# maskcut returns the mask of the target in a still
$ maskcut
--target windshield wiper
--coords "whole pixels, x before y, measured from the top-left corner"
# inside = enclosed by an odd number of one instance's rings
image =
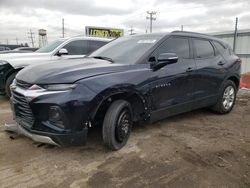
[[[100,59],[110,61],[108,62],[114,63],[113,59],[108,57],[102,56],[92,56],[92,58]]]

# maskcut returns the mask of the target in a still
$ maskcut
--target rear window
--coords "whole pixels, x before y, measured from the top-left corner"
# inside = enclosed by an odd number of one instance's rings
[[[207,58],[215,56],[214,48],[213,47],[210,42],[211,41],[196,39],[194,39],[194,44],[196,51],[196,58]]]

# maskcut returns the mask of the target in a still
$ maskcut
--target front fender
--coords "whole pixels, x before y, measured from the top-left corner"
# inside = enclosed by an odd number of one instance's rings
[[[109,99],[111,99],[116,96],[116,97],[120,97],[124,99],[129,98],[129,97],[134,95],[137,96],[140,101],[144,106],[145,111],[149,110],[149,102],[147,97],[139,91],[137,90],[135,86],[128,84],[123,84],[121,85],[116,85],[112,87],[106,89],[101,92],[95,97],[91,106],[93,106],[92,110],[91,111],[91,120],[93,120],[98,110],[102,105],[103,103]]]

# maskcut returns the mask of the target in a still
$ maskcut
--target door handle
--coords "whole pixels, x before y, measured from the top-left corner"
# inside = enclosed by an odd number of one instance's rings
[[[186,70],[186,72],[192,72],[193,70],[193,68],[192,67],[188,67]]]
[[[225,63],[221,61],[216,65],[224,65]]]

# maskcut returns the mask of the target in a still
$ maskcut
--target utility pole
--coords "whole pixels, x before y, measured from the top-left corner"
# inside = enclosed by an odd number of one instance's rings
[[[133,32],[134,30],[132,26],[131,27],[128,31],[130,32],[130,35],[134,35],[136,33]]]
[[[31,39],[32,47],[34,47],[34,32],[32,32],[31,28],[29,33],[28,31],[28,35],[31,35],[29,36],[27,37]]]
[[[18,38],[16,36],[16,40],[15,38],[16,41],[17,46],[18,44]]]
[[[235,26],[234,37],[233,46],[233,50],[235,53],[236,49],[237,37],[238,23],[238,17],[236,17]]]
[[[185,26],[181,25],[181,31],[183,31],[184,27]]]
[[[9,44],[9,40],[7,38],[6,40],[7,46]]]
[[[150,20],[150,33],[152,33],[152,21],[155,21],[156,19],[157,18],[153,16],[157,14],[156,13],[155,11],[147,11],[147,14],[150,15],[145,18]]]
[[[62,20],[62,37],[64,38],[65,33],[64,29],[65,31],[64,26],[64,17]]]

